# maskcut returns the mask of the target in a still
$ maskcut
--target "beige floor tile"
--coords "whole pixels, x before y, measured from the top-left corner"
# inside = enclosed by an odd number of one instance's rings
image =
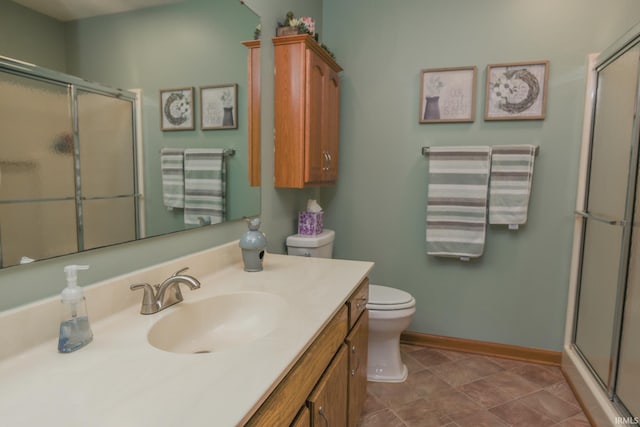
[[[490,412],[508,424],[520,427],[549,427],[556,423],[555,421],[548,417],[530,408],[519,401],[512,401],[494,408],[489,409]]]
[[[385,409],[368,415],[360,420],[357,427],[407,427],[390,409]]]
[[[466,384],[487,376],[503,371],[503,368],[491,361],[483,357],[473,356],[447,363],[428,367],[430,371],[442,379],[450,385],[456,387]]]
[[[540,413],[544,414],[553,420],[559,422],[568,418],[581,412],[580,408],[567,402],[564,400],[557,397],[545,390],[542,390],[517,400],[530,408]]]

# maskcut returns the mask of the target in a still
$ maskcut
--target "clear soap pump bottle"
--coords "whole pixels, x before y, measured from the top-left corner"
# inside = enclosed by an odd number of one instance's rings
[[[60,327],[58,347],[58,351],[62,353],[70,353],[83,347],[92,341],[93,335],[89,323],[85,299],[82,288],[77,286],[77,271],[90,269],[88,265],[69,265],[64,268],[67,282],[67,287],[62,291],[61,296],[62,309]]]

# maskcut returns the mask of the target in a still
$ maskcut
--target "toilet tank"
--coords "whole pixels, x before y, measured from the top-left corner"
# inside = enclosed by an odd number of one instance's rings
[[[327,258],[331,258],[332,256],[335,234],[333,230],[325,229],[322,233],[312,236],[296,234],[287,237],[286,242],[288,251],[288,255],[314,257]]]

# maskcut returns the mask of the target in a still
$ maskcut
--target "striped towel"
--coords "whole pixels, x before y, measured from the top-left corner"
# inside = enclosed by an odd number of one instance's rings
[[[164,206],[171,210],[174,208],[184,208],[184,149],[168,148],[161,149],[161,171],[163,198]]]
[[[532,145],[506,145],[494,147],[492,153],[492,165],[489,196],[489,224],[512,224],[514,229],[516,225],[526,223],[536,147]]]
[[[185,224],[191,224],[202,225],[219,223],[225,221],[226,207],[226,169],[223,149],[186,149],[184,154],[185,168],[185,203],[184,220]]]
[[[427,253],[431,255],[459,257],[463,259],[478,257],[483,254],[485,240],[487,197],[490,163],[491,148],[487,146],[476,146],[472,147],[431,147],[429,154],[429,172],[426,237]]]

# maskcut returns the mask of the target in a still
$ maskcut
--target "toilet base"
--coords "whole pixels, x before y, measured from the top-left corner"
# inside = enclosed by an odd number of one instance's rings
[[[408,370],[402,359],[400,349],[400,336],[402,331],[408,327],[415,312],[415,307],[407,309],[388,311],[369,310],[369,329],[367,375],[367,380],[373,382],[384,382],[397,383],[404,382],[408,375]]]
[[[402,370],[400,375],[394,376],[389,376],[374,374],[376,373],[367,376],[367,381],[372,382],[400,383],[406,381],[408,374],[408,370],[406,365],[402,364]]]

